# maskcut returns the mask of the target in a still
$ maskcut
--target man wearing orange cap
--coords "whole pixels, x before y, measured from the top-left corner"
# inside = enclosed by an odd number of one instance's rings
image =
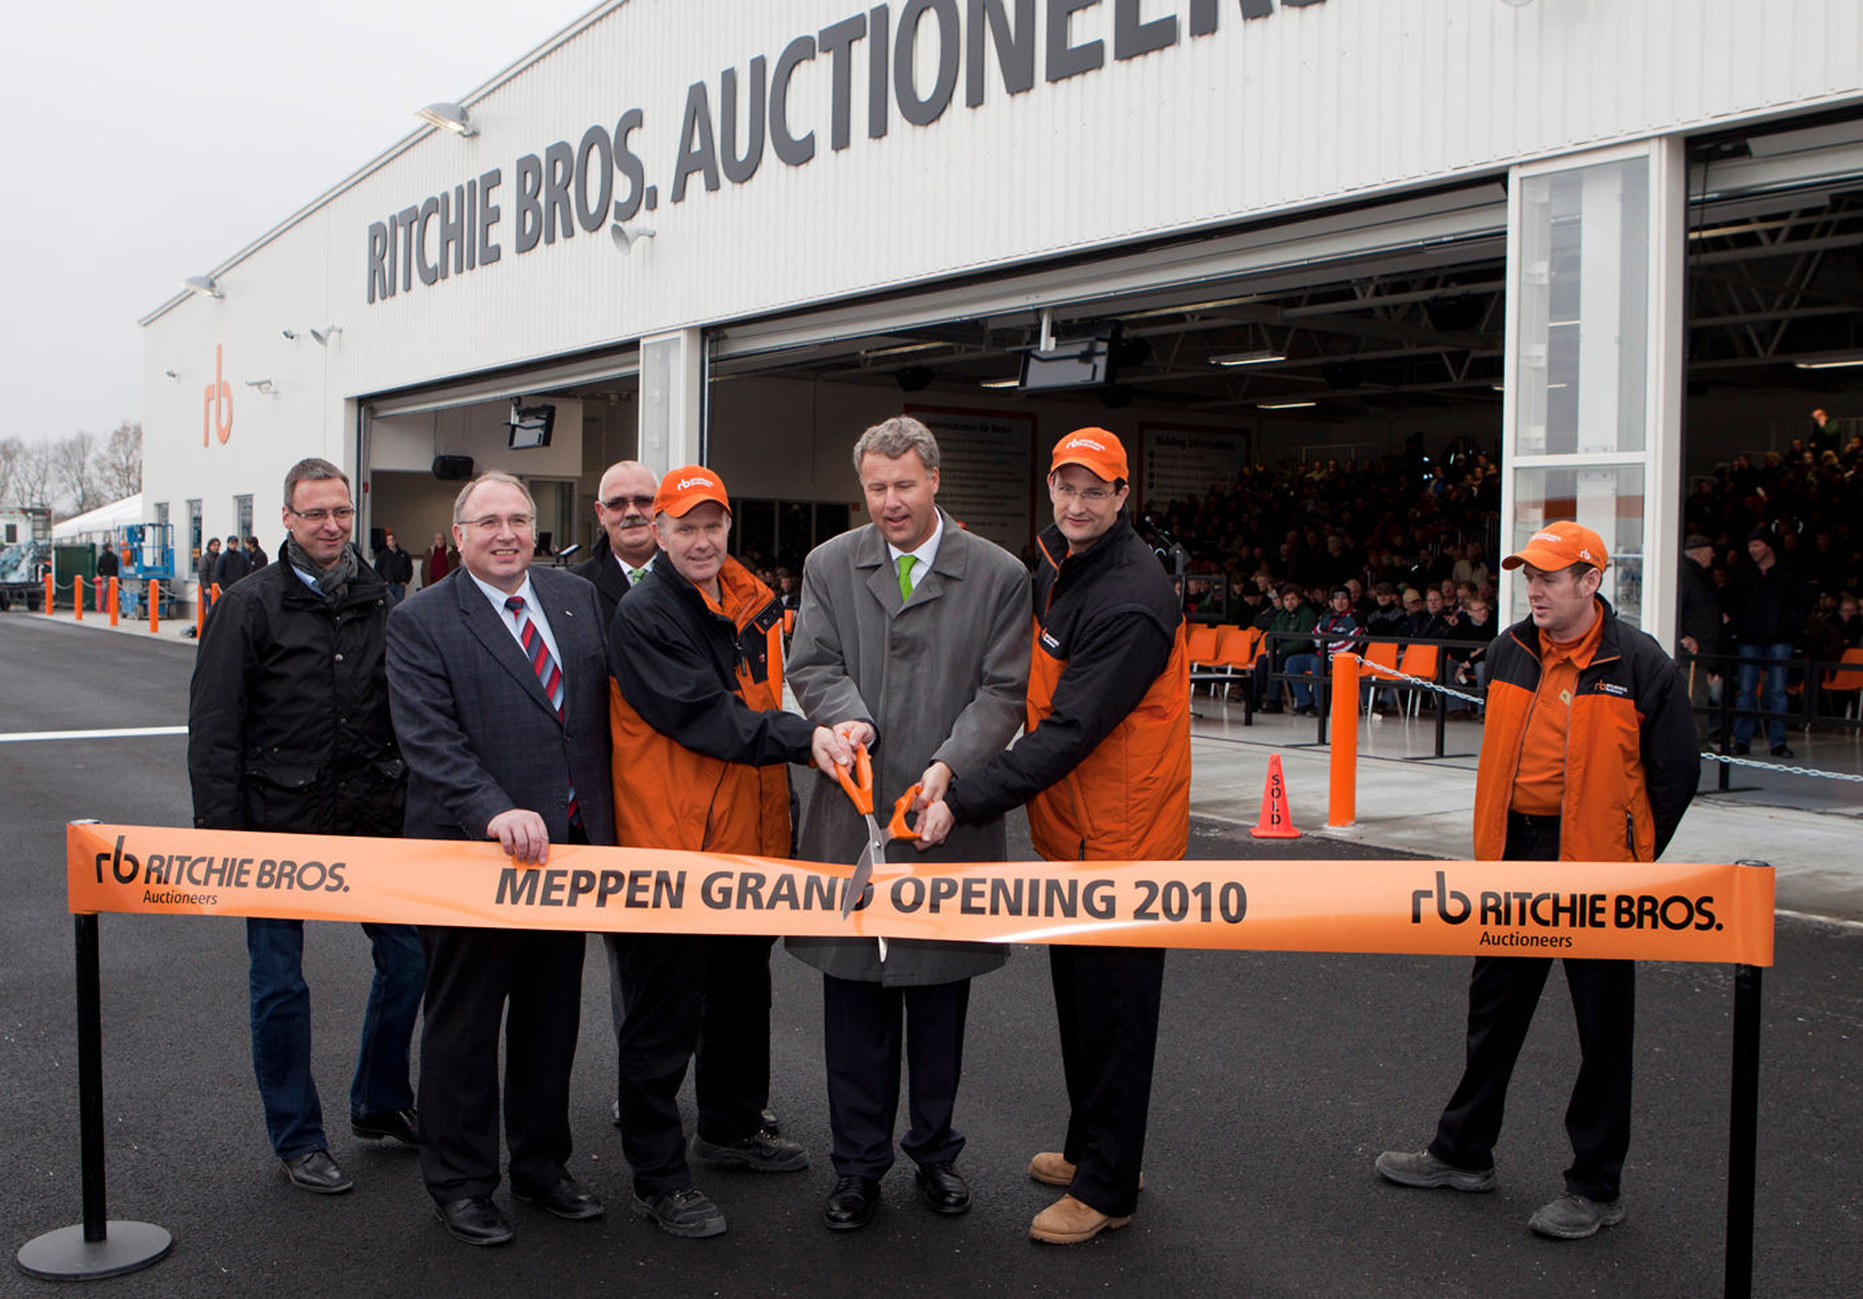
[[[1487,709],[1474,808],[1474,854],[1481,860],[1652,861],[1666,848],[1697,786],[1699,763],[1688,691],[1668,654],[1651,637],[1624,624],[1597,593],[1609,558],[1599,534],[1573,521],[1546,524],[1502,567],[1523,570],[1532,615],[1500,635],[1490,646]],[[1625,1218],[1619,1183],[1630,1136],[1635,970],[1630,961],[1565,959],[1564,965],[1579,1030],[1581,1065],[1565,1118],[1575,1160],[1565,1173],[1567,1193],[1537,1210],[1528,1223],[1536,1234],[1561,1239],[1585,1238]],[[1493,1151],[1501,1128],[1506,1089],[1549,972],[1550,957],[1477,957],[1470,983],[1465,1072],[1426,1151],[1381,1153],[1375,1165],[1385,1178],[1401,1185],[1478,1192],[1494,1188]]]
[[[731,519],[727,491],[715,471],[692,464],[666,473],[653,500],[653,526],[662,556],[618,606],[609,635],[614,788],[620,845],[788,857],[790,838],[786,763],[848,764],[853,751],[845,739],[782,709],[780,603],[768,588],[726,552]],[[641,933],[613,952],[627,1010],[618,1028],[620,1127],[634,1182],[633,1211],[677,1237],[705,1237],[725,1231],[724,1215],[691,1181],[677,1095],[701,1039],[694,1157],[768,1173],[806,1169],[805,1150],[763,1127],[769,1077],[770,937]]]
[[[1033,843],[1048,861],[1179,860],[1188,844],[1190,775],[1188,662],[1182,612],[1170,579],[1150,548],[1136,536],[1124,508],[1129,493],[1127,455],[1117,436],[1101,428],[1083,428],[1063,438],[1054,450],[1048,482],[1055,523],[1038,539],[1042,560],[1034,579],[1035,631],[1024,738],[974,774],[958,776],[922,819],[923,844],[940,843],[953,824],[977,824],[1027,802]],[[1030,1223],[1033,1240],[1073,1245],[1130,1222],[1139,1193],[1165,956],[1162,948],[1054,945],[1048,948],[1070,1113],[1063,1147],[1034,1155],[1028,1174],[1067,1193]]]

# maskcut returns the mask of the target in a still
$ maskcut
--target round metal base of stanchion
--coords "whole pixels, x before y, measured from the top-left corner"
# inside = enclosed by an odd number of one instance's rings
[[[172,1247],[172,1235],[160,1226],[134,1221],[109,1220],[106,1239],[94,1242],[85,1241],[82,1224],[50,1231],[26,1243],[17,1251],[16,1262],[25,1273],[42,1279],[79,1281],[104,1279],[137,1271],[162,1259]]]

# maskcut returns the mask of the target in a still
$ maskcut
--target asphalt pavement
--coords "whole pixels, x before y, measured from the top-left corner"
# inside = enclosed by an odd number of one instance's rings
[[[175,1249],[150,1270],[95,1285],[115,1295],[643,1294],[931,1296],[985,1294],[1352,1296],[1700,1296],[1720,1293],[1725,1224],[1733,975],[1728,967],[1649,963],[1640,968],[1637,1108],[1625,1183],[1629,1220],[1586,1243],[1548,1243],[1525,1229],[1530,1212],[1557,1193],[1568,1152],[1560,1119],[1577,1058],[1569,1011],[1555,973],[1515,1078],[1494,1194],[1410,1191],[1382,1183],[1370,1164],[1380,1149],[1423,1145],[1459,1070],[1467,961],[1447,958],[1180,952],[1170,956],[1143,1197],[1132,1226],[1072,1250],[1030,1244],[1026,1224],[1056,1193],[1025,1178],[1028,1155],[1059,1143],[1065,1110],[1044,953],[1031,947],[975,985],[959,1115],[977,1207],[963,1218],[936,1217],[918,1204],[907,1166],[894,1168],[879,1218],[864,1232],[833,1236],[819,1222],[830,1172],[817,975],[777,953],[772,1102],[815,1166],[795,1175],[699,1171],[731,1227],[714,1241],[676,1241],[627,1213],[629,1176],[607,1114],[616,1068],[601,945],[590,943],[574,1089],[575,1173],[609,1203],[604,1219],[566,1223],[499,1196],[519,1235],[510,1248],[479,1252],[453,1242],[432,1219],[412,1154],[352,1139],[342,1119],[369,970],[366,943],[353,925],[311,925],[306,964],[314,998],[315,1060],[334,1152],[358,1183],[352,1195],[316,1198],[290,1188],[267,1150],[249,1061],[242,925],[222,918],[102,917],[108,1211],[170,1229]],[[13,838],[0,923],[0,1139],[13,1167],[0,1195],[7,1248],[80,1219],[72,923],[63,900],[63,828],[68,819],[188,824],[184,736],[0,742],[0,776]],[[1863,927],[1781,917],[1776,966],[1765,973],[1755,1290],[1765,1296],[1848,1296],[1863,1273],[1863,1018]],[[192,647],[136,641],[39,619],[0,616],[6,734],[182,724]],[[1197,858],[1389,856],[1336,838],[1263,845],[1228,823],[1198,818],[1192,851]],[[4,1269],[0,1294],[51,1294],[53,1285]]]

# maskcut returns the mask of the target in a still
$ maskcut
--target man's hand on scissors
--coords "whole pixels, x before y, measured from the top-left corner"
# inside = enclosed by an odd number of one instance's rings
[[[819,726],[813,731],[811,746],[813,759],[817,767],[826,775],[832,776],[836,766],[844,768],[850,767],[854,760],[854,746],[843,736],[827,727]]]
[[[917,827],[920,838],[915,844],[915,849],[921,852],[939,845],[944,841],[955,824],[954,816],[945,801],[941,798],[920,812]]]
[[[943,800],[953,775],[952,771],[943,761],[935,760],[925,770],[918,783],[920,788],[912,806],[914,812],[923,813],[931,804]]]

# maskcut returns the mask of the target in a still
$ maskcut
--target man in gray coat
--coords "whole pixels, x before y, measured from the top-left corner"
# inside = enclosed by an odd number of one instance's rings
[[[852,454],[873,523],[821,544],[808,557],[788,670],[789,681],[804,715],[872,749],[877,803],[889,803],[915,781],[924,785],[921,808],[941,798],[952,779],[980,768],[1006,745],[1021,723],[1030,652],[1028,573],[1011,553],[966,532],[936,505],[940,460],[937,442],[922,422],[898,416],[865,431]],[[823,971],[826,1055],[836,1183],[824,1209],[829,1228],[850,1231],[866,1225],[879,1205],[879,1180],[891,1166],[902,1047],[909,1065],[909,1128],[900,1145],[916,1164],[919,1194],[933,1211],[955,1215],[970,1208],[970,1190],[954,1165],[965,1139],[952,1126],[971,976],[994,970],[1008,958],[1004,946],[937,941],[892,941],[884,958],[875,939],[788,939],[789,951]],[[803,783],[797,857],[851,864],[865,847],[865,824],[834,780],[816,777]],[[955,830],[942,846],[923,855],[928,862],[1003,860],[1007,837],[1001,817]],[[892,846],[890,860],[917,860],[905,845]]]

